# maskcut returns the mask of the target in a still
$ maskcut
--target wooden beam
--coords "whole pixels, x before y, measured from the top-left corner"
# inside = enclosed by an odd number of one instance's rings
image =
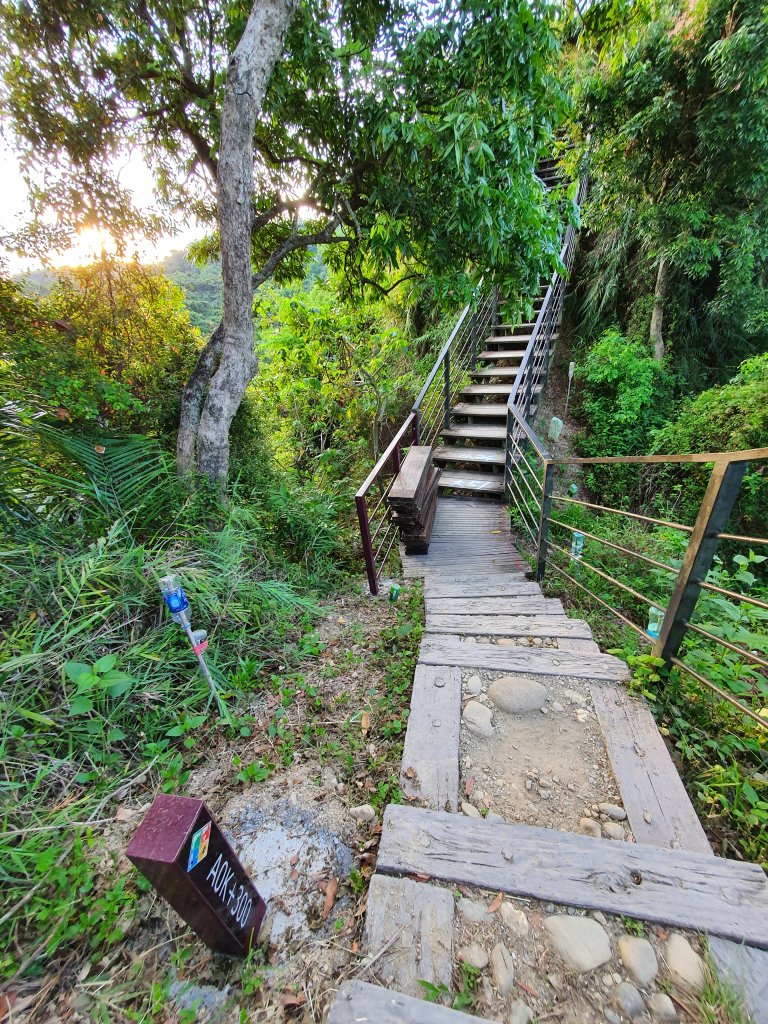
[[[475,1017],[434,1004],[427,1003],[420,999],[358,981],[344,982],[337,995],[329,1013],[327,1024],[481,1024],[489,1019]],[[496,1018],[491,1024],[499,1024]]]
[[[461,669],[420,665],[416,668],[399,782],[406,795],[428,808],[455,812],[458,808],[460,719],[461,713]]]
[[[768,881],[760,866],[687,852],[593,838],[547,829],[497,823],[392,804],[386,809],[377,870],[393,874],[417,872],[445,881],[472,885],[652,921],[743,941],[762,948],[768,947]]]

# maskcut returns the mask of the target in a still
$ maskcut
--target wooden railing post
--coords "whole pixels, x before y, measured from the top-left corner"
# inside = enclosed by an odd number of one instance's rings
[[[366,503],[364,496],[358,495],[356,499],[356,506],[367,576],[371,595],[377,596],[379,589],[375,563]]]
[[[708,485],[667,607],[659,636],[654,645],[653,654],[669,663],[677,654],[700,593],[699,582],[705,580],[711,567],[718,544],[717,534],[723,532],[736,500],[748,463],[744,461],[732,461],[725,457],[715,461]]]
[[[451,396],[450,391],[450,351],[446,351],[444,359],[444,393],[443,397],[444,411],[444,425],[447,429],[450,425]]]
[[[542,500],[539,524],[536,581],[541,582],[545,575],[547,559],[549,524],[552,503],[555,469],[554,462],[550,460],[544,460],[544,475]]]

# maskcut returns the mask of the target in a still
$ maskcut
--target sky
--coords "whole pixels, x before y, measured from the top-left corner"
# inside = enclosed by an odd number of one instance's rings
[[[6,139],[0,137],[0,235],[8,232],[19,226],[28,214],[27,192],[14,151]],[[153,198],[152,175],[140,154],[134,151],[116,163],[121,181],[134,194],[138,207],[143,208],[151,206]],[[53,266],[72,266],[90,262],[103,251],[110,252],[115,248],[108,235],[93,229],[81,232],[78,244],[64,252],[53,255],[50,262]],[[203,233],[198,227],[181,225],[178,234],[163,236],[154,243],[137,240],[135,248],[142,262],[152,263],[162,259],[172,251],[182,249]],[[39,260],[24,258],[12,253],[4,252],[0,247],[0,252],[12,274],[40,268]]]

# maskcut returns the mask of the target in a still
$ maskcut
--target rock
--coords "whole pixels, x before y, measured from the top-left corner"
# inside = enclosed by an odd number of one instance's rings
[[[615,821],[619,822],[624,821],[627,817],[626,811],[621,807],[615,804],[604,802],[598,805],[599,811]]]
[[[359,822],[368,822],[374,820],[376,816],[375,809],[369,804],[365,804],[351,808],[349,812],[352,818]]]
[[[473,805],[465,801],[461,803],[461,810],[464,815],[473,818],[481,818],[483,817],[479,810]]]
[[[509,1014],[507,1020],[507,1024],[530,1024],[533,1018],[533,1012],[524,1001],[518,999],[513,1002],[510,1008]]]
[[[510,952],[503,943],[497,943],[493,948],[490,958],[493,979],[497,989],[502,997],[506,998],[512,990],[514,985],[515,972],[514,963]]]
[[[538,793],[539,797],[543,800],[549,800],[551,797],[551,791],[548,789],[539,788]]]
[[[610,1024],[621,1024],[621,1018],[614,1011],[609,1008],[604,1008],[603,1012],[606,1019]]]
[[[562,713],[565,709],[563,705],[556,701],[551,704],[552,710],[557,713]]]
[[[615,1003],[622,1011],[627,1016],[632,1020],[642,1015],[646,1009],[642,998],[639,992],[631,983],[625,981],[617,985],[613,993],[613,998]]]
[[[474,924],[487,922],[489,918],[484,904],[477,902],[463,896],[458,902],[457,906],[460,914],[468,921]]]
[[[587,700],[586,696],[576,691],[569,689],[564,689],[563,694],[569,701],[572,704],[580,706],[587,706]]]
[[[465,690],[471,694],[478,694],[482,692],[482,682],[479,675],[475,674],[470,676],[465,685]]]
[[[501,815],[493,811],[489,811],[485,817],[485,821],[493,823],[506,823],[505,818]]]
[[[651,983],[658,973],[658,964],[655,952],[650,942],[646,939],[629,935],[622,935],[618,942],[618,953],[632,980],[641,988],[645,988]]]
[[[666,945],[666,960],[670,974],[675,982],[696,990],[703,989],[705,982],[705,973],[703,960],[695,951],[685,937],[679,934],[673,934],[669,939]]]
[[[655,1018],[665,1024],[672,1024],[678,1020],[677,1011],[670,997],[665,993],[654,993],[649,1000],[648,1007]]]
[[[542,709],[547,697],[547,688],[543,684],[523,677],[510,675],[498,678],[492,682],[488,689],[488,696],[495,706],[506,713],[523,713],[535,711]]]
[[[590,971],[610,960],[611,950],[608,936],[604,928],[593,919],[579,916],[555,915],[544,919],[544,927],[555,950],[567,965],[581,973]]]
[[[609,821],[602,824],[603,831],[608,838],[615,840],[624,840],[624,828],[618,823],[613,821]]]
[[[611,974],[605,973],[601,979],[602,983],[605,988],[612,988],[614,983]]]
[[[593,911],[590,916],[600,924],[604,927],[606,927],[608,923],[606,916],[600,911]]]
[[[585,834],[597,838],[601,838],[601,829],[599,823],[590,818],[582,817],[579,822],[579,829]]]
[[[527,917],[524,912],[508,902],[503,902],[501,908],[501,915],[503,923],[513,937],[519,939],[527,937],[530,928]]]
[[[492,715],[490,709],[477,701],[471,700],[465,707],[462,717],[464,723],[471,733],[479,737],[487,738],[493,736]]]
[[[466,946],[460,948],[457,953],[457,959],[461,962],[467,963],[471,966],[481,970],[487,967],[489,960],[488,955],[482,947],[475,943],[471,943]]]

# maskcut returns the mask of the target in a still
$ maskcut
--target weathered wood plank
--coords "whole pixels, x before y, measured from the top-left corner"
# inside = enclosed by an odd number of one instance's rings
[[[706,854],[711,853],[710,845],[651,714],[644,700],[631,697],[622,686],[601,684],[590,687],[593,703],[605,741],[608,754],[632,831],[638,843],[692,850]]]
[[[439,576],[454,567],[455,561],[447,559],[430,561],[432,555],[407,556],[401,546],[400,551],[404,577],[424,577],[428,575]],[[497,572],[502,574],[519,571],[520,567],[519,561],[514,555],[504,554],[494,558],[480,557],[476,559],[462,558],[462,566],[469,571],[473,569],[487,573]]]
[[[506,616],[518,614],[564,614],[562,603],[557,599],[543,597],[537,584],[533,583],[520,583],[518,587],[523,588],[523,592],[516,595],[497,597],[428,597],[428,607],[431,614],[452,614],[494,616]],[[527,611],[534,608],[534,612]]]
[[[375,971],[386,983],[407,994],[417,996],[424,992],[418,980],[450,986],[452,975],[452,940],[454,901],[449,890],[400,878],[391,878],[376,873],[371,879],[367,901],[365,940],[370,957],[377,956]]]
[[[330,1010],[327,1024],[478,1024],[489,1019],[472,1016],[396,992],[358,981],[349,981],[342,985]]]
[[[417,665],[415,674],[399,782],[407,796],[417,800],[423,806],[437,810],[456,811],[458,807],[460,718],[461,712],[461,671],[457,668]]]
[[[628,669],[625,663],[613,656],[599,653],[575,653],[552,649],[469,643],[455,636],[427,633],[422,641],[420,649],[420,661],[425,664],[436,665],[452,665],[496,671],[506,671],[526,674],[565,676],[573,678],[620,680],[627,677]]]
[[[388,497],[389,503],[396,504],[401,502],[410,503],[415,499],[428,482],[432,453],[432,446],[412,446],[403,461],[399,472],[391,487]]]
[[[759,866],[678,850],[673,851],[647,845],[613,842],[547,829],[497,823],[392,804],[386,809],[377,865],[379,871],[397,874],[414,871],[447,881],[466,884],[639,918],[736,939],[762,948],[768,946],[768,880]]]
[[[511,573],[507,579],[499,579],[497,575],[490,575],[483,573],[472,575],[460,575],[446,574],[444,578],[429,580],[425,587],[425,596],[429,598],[448,598],[501,597],[510,596],[517,585],[526,581],[523,573]]]
[[[558,615],[519,615],[495,616],[431,613],[429,599],[427,599],[426,631],[447,634],[512,637],[547,637],[591,640],[591,629],[585,621]]]

